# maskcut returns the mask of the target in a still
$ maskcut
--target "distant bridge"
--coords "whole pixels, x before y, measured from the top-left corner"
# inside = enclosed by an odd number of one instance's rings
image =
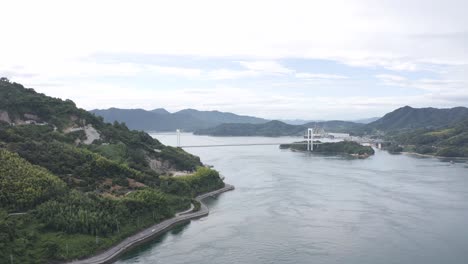
[[[307,132],[306,142],[296,142],[290,143],[292,142],[282,143],[278,142],[270,143],[240,143],[222,144],[218,144],[196,145],[189,145],[183,146],[180,144],[181,140],[181,130],[179,129],[176,130],[177,140],[177,147],[184,148],[190,148],[213,147],[219,147],[242,146],[256,146],[277,145],[281,145],[285,144],[292,145],[307,145],[307,150],[309,151],[313,151],[314,145],[323,144],[320,142],[314,142],[313,137],[319,135],[314,133],[316,129],[311,129],[309,128]]]
[[[181,145],[181,130],[177,129],[175,133],[157,133],[160,135],[177,135],[177,141],[176,146],[182,148],[191,148],[214,147],[221,147],[244,146],[257,146],[280,145],[307,145],[307,151],[314,151],[314,146],[319,145],[324,143],[322,142],[318,142],[314,141],[314,138],[318,138],[322,137],[327,134],[322,130],[315,128],[308,128],[304,137],[305,142],[284,142],[286,143],[278,142],[269,142],[261,143],[263,142],[255,143],[235,143],[217,144],[195,145]],[[380,142],[374,141],[368,139],[364,140],[355,140],[362,144],[376,144],[380,148]]]
[[[306,145],[309,143],[305,142],[297,142],[293,143],[287,142],[289,143],[249,143],[229,144],[218,144],[200,145],[196,145],[178,146],[181,148],[190,148],[209,147],[221,147],[240,146],[257,146],[276,145],[281,145],[285,144],[292,145]],[[323,144],[314,142],[313,144],[315,145],[319,144]]]

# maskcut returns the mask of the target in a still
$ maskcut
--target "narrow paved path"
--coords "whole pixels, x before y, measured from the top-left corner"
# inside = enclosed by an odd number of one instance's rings
[[[193,212],[194,206],[192,202],[190,205],[190,208],[186,210],[175,214],[176,217],[179,216],[190,213],[192,210]]]
[[[26,212],[20,212],[16,213],[12,213],[8,214],[8,216],[12,216],[25,215],[29,213]]]
[[[163,233],[178,224],[193,219],[203,217],[209,214],[207,206],[201,201],[205,198],[212,197],[224,192],[229,191],[234,189],[234,186],[225,183],[225,187],[196,197],[196,200],[200,202],[200,210],[195,212],[190,213],[189,210],[184,211],[177,214],[174,217],[154,225],[142,231],[123,240],[123,241],[107,250],[87,259],[73,261],[69,264],[99,264],[110,263],[116,260],[118,256],[119,256],[130,249],[147,241]]]

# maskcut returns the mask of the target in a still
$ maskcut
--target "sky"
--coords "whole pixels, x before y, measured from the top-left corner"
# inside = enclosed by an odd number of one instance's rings
[[[381,0],[273,1],[244,0],[150,1],[48,1],[0,0],[1,11],[0,20],[0,75],[51,96],[73,100],[78,106],[88,110],[113,107],[153,109],[162,107],[172,112],[187,108],[225,111],[274,119],[333,119],[350,120],[378,116],[403,106],[443,108],[468,105],[468,1],[444,0]]]

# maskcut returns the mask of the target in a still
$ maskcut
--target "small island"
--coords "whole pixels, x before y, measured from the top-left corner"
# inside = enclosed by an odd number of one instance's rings
[[[313,152],[317,153],[330,154],[341,154],[350,155],[354,157],[361,158],[367,158],[375,153],[372,147],[368,146],[364,146],[356,142],[352,141],[327,142],[314,141],[314,147]],[[301,142],[297,142],[290,144],[281,144],[280,147],[282,149],[289,149],[299,151],[307,151],[307,144],[306,140]]]

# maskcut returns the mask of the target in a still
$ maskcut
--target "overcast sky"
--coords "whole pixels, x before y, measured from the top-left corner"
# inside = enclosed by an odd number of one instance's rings
[[[188,108],[226,111],[269,118],[336,119],[352,119],[379,116],[403,105],[441,107],[468,106],[468,1],[434,0],[324,1],[244,1],[240,0],[224,1],[114,1],[7,1],[1,1],[0,30],[0,75],[52,96],[74,100],[78,106],[87,109],[115,107],[152,109],[162,107],[172,111]]]

